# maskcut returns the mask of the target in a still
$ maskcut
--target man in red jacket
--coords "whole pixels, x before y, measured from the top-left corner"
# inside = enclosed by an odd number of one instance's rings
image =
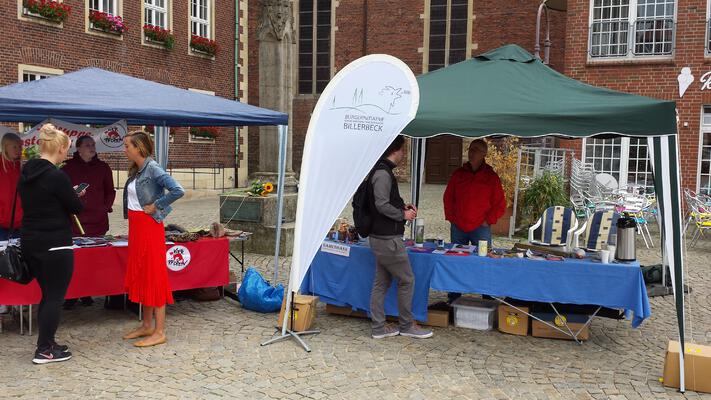
[[[69,177],[73,185],[84,183],[90,184],[85,191],[85,195],[80,198],[84,207],[78,218],[84,230],[84,236],[93,237],[102,236],[106,234],[109,228],[108,213],[112,212],[112,207],[116,195],[111,169],[107,163],[98,159],[95,142],[91,136],[84,136],[77,139],[75,152],[73,158],[67,161],[62,169]],[[76,299],[72,299],[65,302],[65,309],[72,308],[76,303]],[[90,305],[94,302],[89,296],[81,299],[83,305]],[[76,225],[73,225],[73,236],[81,235]]]
[[[491,227],[506,211],[506,200],[499,176],[485,161],[488,148],[487,143],[482,139],[477,139],[470,143],[468,151],[468,162],[454,172],[450,178],[444,193],[444,203],[445,219],[451,223],[451,243],[477,245],[480,240],[486,240],[491,249]],[[460,295],[450,292],[450,302]]]

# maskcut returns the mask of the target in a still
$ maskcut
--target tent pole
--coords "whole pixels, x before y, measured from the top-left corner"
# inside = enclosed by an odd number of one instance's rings
[[[277,212],[276,229],[275,248],[274,269],[272,285],[277,285],[279,267],[279,261],[280,245],[282,221],[284,174],[285,176],[286,162],[286,154],[288,135],[287,137],[288,125],[278,125],[279,143],[279,155],[278,166],[279,170],[278,174],[277,193]]]
[[[411,197],[412,202],[419,210],[419,206],[422,178],[422,172],[424,168],[426,138],[413,138],[411,141]],[[414,231],[415,227],[412,223],[410,227],[412,237],[414,238]]]
[[[510,240],[515,232],[515,226],[517,214],[517,208],[519,187],[521,167],[522,148],[519,146],[518,150],[516,178],[514,194],[512,214],[509,224],[509,234],[508,236]]]

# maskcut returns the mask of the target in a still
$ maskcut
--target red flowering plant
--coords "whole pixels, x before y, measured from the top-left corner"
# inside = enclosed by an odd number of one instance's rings
[[[121,17],[95,10],[91,10],[89,14],[89,20],[92,24],[92,28],[100,30],[111,33],[119,34],[119,35],[124,33],[126,29],[123,21]]]
[[[33,15],[42,17],[53,22],[60,23],[64,22],[68,17],[71,10],[71,7],[56,0],[23,0],[24,13],[27,15]]]
[[[190,127],[190,134],[196,137],[203,138],[214,139],[220,136],[220,132],[218,127]]]
[[[166,49],[172,49],[174,46],[175,38],[173,34],[170,30],[149,24],[145,24],[143,27],[143,30],[145,38],[153,42],[158,42],[162,44]]]
[[[144,127],[144,131],[149,134],[154,135],[155,133],[154,125],[148,125]],[[172,136],[176,133],[176,128],[174,127],[169,127],[168,130],[169,136],[173,137]]]
[[[206,53],[210,56],[215,56],[219,51],[219,46],[215,40],[211,40],[197,35],[191,35],[190,46],[193,50],[200,52]]]

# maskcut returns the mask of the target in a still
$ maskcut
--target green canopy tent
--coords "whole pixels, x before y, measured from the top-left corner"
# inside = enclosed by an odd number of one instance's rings
[[[548,67],[528,52],[515,45],[507,45],[471,59],[417,77],[420,90],[420,105],[415,119],[403,130],[403,134],[414,138],[412,148],[412,201],[418,203],[424,162],[425,144],[424,138],[445,134],[467,137],[481,137],[495,135],[508,135],[521,137],[556,136],[570,138],[579,138],[595,136],[627,136],[648,138],[662,228],[663,250],[667,256],[673,282],[679,330],[681,387],[683,392],[684,319],[681,199],[675,103],[591,86],[565,76]]]

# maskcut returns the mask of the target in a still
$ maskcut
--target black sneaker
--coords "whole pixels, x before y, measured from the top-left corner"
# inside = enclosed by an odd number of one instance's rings
[[[35,355],[32,361],[35,364],[44,364],[56,362],[60,362],[68,360],[72,357],[71,353],[67,351],[63,351],[57,347],[50,347],[49,349],[41,351],[38,349],[36,350]]]
[[[69,348],[67,345],[60,345],[54,341],[50,343],[53,348],[61,350],[63,352],[67,352]]]

